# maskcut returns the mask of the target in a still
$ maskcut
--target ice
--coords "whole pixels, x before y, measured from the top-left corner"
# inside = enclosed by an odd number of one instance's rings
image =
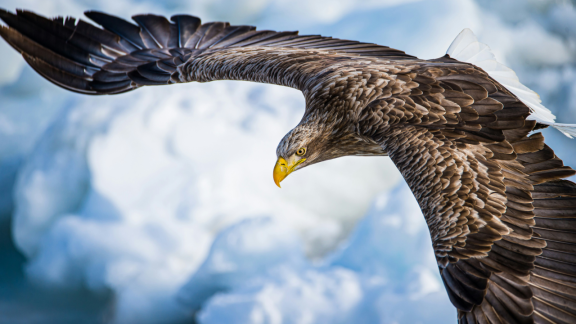
[[[220,233],[204,263],[180,292],[181,299],[192,308],[202,308],[197,318],[204,324],[236,322],[257,324],[267,323],[412,323],[427,319],[425,323],[443,323],[452,321],[455,316],[455,311],[445,295],[432,250],[429,236],[422,220],[422,215],[406,184],[402,183],[389,194],[379,195],[367,215],[357,226],[348,243],[321,264],[313,264],[305,260],[299,252],[298,245],[289,240],[281,229],[270,229],[271,223],[266,220],[240,224]],[[401,304],[418,305],[418,314],[405,310]],[[202,307],[201,301],[208,301]]]
[[[52,122],[54,117],[62,110],[62,106],[66,100],[70,101],[70,96],[63,91],[58,89],[42,80],[29,68],[25,68],[15,81],[0,87],[0,193],[0,221],[9,218],[13,208],[13,188],[15,184],[16,175],[22,163],[26,158],[27,153],[31,150],[38,138]],[[17,54],[17,60],[12,61],[8,55],[2,65],[19,65],[22,58]],[[21,113],[30,109],[30,113]],[[53,92],[45,91],[52,88]],[[0,73],[10,73],[1,70]],[[4,42],[0,46],[7,46]],[[15,52],[10,47],[10,51]],[[35,95],[30,96],[31,92]]]
[[[3,63],[0,68],[0,86],[5,84],[9,84],[15,82],[19,76],[23,67],[24,67],[25,63],[22,59],[20,54],[7,44],[8,43],[3,42],[0,46],[0,55],[3,59]],[[2,128],[3,124],[0,120],[0,128]]]
[[[217,233],[245,219],[268,217],[282,224],[276,227],[275,240],[292,231],[302,247],[298,258],[320,258],[346,237],[352,226],[367,210],[374,195],[394,185],[400,178],[388,159],[382,158],[353,158],[337,160],[294,174],[282,190],[276,188],[271,178],[277,142],[298,120],[303,110],[303,100],[300,93],[292,89],[236,82],[221,82],[185,89],[181,87],[152,88],[148,91],[119,97],[87,98],[79,101],[74,109],[66,109],[39,141],[21,168],[15,190],[14,233],[17,245],[31,259],[26,271],[30,279],[40,284],[59,287],[87,286],[94,291],[113,290],[116,296],[115,319],[118,323],[152,323],[185,318],[191,314],[175,297],[177,292],[203,261]],[[251,266],[263,257],[245,258]],[[167,309],[173,310],[173,316],[166,316]],[[143,306],[147,312],[133,312]],[[226,93],[215,98],[213,93]],[[269,227],[264,232],[272,234]]]
[[[208,303],[198,316],[200,323],[210,324],[221,323],[248,323],[261,324],[300,323],[304,324],[323,323],[345,323],[355,319],[350,317],[350,312],[362,301],[362,288],[358,277],[351,271],[339,268],[326,271],[307,269],[296,272],[291,269],[281,269],[271,277],[235,290],[231,293],[217,295]],[[352,321],[357,324],[362,321]]]
[[[382,275],[395,278],[401,276],[415,266],[428,265],[435,269],[437,265],[431,250],[431,243],[429,235],[425,235],[427,230],[422,214],[416,201],[405,183],[403,183],[390,193],[383,193],[376,197],[375,202],[363,220],[359,223],[347,242],[347,246],[339,253],[330,257],[330,264],[349,268],[366,274],[375,276]],[[395,267],[390,267],[389,260],[394,260]],[[395,271],[392,276],[388,275],[389,271]],[[407,249],[411,253],[406,253]]]
[[[467,28],[474,30],[482,28],[481,14],[475,2],[468,0],[457,1],[451,0],[435,0],[433,1],[408,1],[401,4],[378,10],[360,10],[350,12],[335,24],[318,25],[306,28],[304,33],[318,33],[346,39],[355,39],[360,41],[371,42],[382,44],[402,50],[409,54],[426,59],[438,58],[444,55],[451,42],[462,29]]]
[[[388,158],[344,158],[315,165],[288,176],[281,190],[275,187],[271,176],[277,142],[300,120],[305,105],[301,94],[294,89],[240,82],[223,82],[146,88],[118,96],[88,97],[66,92],[38,77],[16,54],[3,55],[0,85],[0,215],[12,216],[13,233],[17,246],[27,257],[26,274],[31,282],[57,290],[85,287],[97,294],[111,293],[111,323],[163,323],[190,322],[196,311],[198,323],[452,323],[456,316],[438,275],[427,228],[415,200]],[[255,24],[260,29],[287,30],[301,29],[303,34],[321,34],[388,45],[427,59],[442,56],[456,35],[465,27],[471,28],[480,41],[489,45],[498,59],[515,69],[522,83],[535,90],[561,123],[574,123],[576,71],[574,6],[547,1],[470,1],[451,0],[417,1],[249,1],[127,1],[105,0],[90,5],[75,0],[0,2],[0,7],[13,10],[15,5],[51,16],[62,14],[79,17],[87,8],[106,11],[125,17],[145,11],[168,15],[181,11],[201,16],[204,21],[229,20],[235,24]],[[560,157],[573,166],[576,159],[575,143],[552,132],[544,134]],[[0,53],[13,53],[1,42]]]
[[[250,281],[259,280],[264,276],[283,267],[300,268],[306,263],[300,241],[296,233],[286,229],[282,224],[269,218],[257,218],[250,220],[245,220],[222,231],[214,241],[210,249],[210,253],[196,272],[182,288],[179,293],[178,298],[181,302],[192,309],[199,309],[201,305],[216,293],[232,290]]]

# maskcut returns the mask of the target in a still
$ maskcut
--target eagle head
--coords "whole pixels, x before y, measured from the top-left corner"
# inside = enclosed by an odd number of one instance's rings
[[[284,179],[291,173],[297,170],[316,163],[344,156],[353,155],[386,155],[381,146],[372,140],[358,135],[355,131],[354,127],[331,127],[325,124],[308,123],[297,126],[285,135],[277,147],[277,160],[273,172],[274,183],[280,188],[280,182]]]

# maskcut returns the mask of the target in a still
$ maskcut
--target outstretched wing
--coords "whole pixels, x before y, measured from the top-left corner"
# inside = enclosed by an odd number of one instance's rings
[[[222,79],[243,80],[279,84],[302,89],[306,80],[314,79],[328,58],[333,56],[372,57],[393,60],[416,59],[401,51],[378,45],[337,39],[315,35],[299,36],[297,32],[258,31],[252,26],[232,26],[223,22],[202,23],[197,17],[182,15],[171,16],[171,22],[164,17],[149,14],[132,17],[137,25],[107,14],[91,11],[84,14],[104,28],[98,28],[84,21],[61,17],[48,19],[28,11],[18,10],[16,15],[0,9],[0,17],[9,27],[0,26],[0,35],[24,56],[25,60],[40,74],[54,83],[66,89],[86,94],[112,94],[126,92],[145,85],[161,85],[192,81],[209,81]]]
[[[360,118],[360,129],[369,130],[364,134],[379,141],[403,175],[419,203],[429,227],[441,275],[451,301],[459,309],[459,323],[576,323],[576,184],[561,179],[576,173],[565,165],[545,143],[541,133],[529,134],[537,126],[536,121],[526,120],[530,110],[510,92],[479,68],[447,58],[432,61],[398,77],[405,84],[403,92],[371,102]]]

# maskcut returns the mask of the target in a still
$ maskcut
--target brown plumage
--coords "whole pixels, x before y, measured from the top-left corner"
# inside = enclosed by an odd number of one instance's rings
[[[301,122],[281,140],[277,150],[278,157],[299,159],[294,170],[322,161],[348,155],[388,155],[399,169],[418,201],[429,228],[440,272],[450,299],[457,309],[459,323],[576,323],[576,184],[562,179],[576,173],[557,158],[540,133],[528,134],[543,126],[525,118],[531,113],[528,107],[480,68],[445,56],[435,60],[420,60],[401,51],[378,45],[318,36],[300,36],[295,32],[257,31],[253,26],[233,26],[220,22],[202,24],[198,18],[184,15],[172,16],[171,21],[156,15],[141,15],[133,17],[137,25],[103,13],[87,12],[87,16],[104,29],[70,18],[47,19],[24,10],[14,14],[1,10],[0,17],[9,26],[0,28],[0,35],[23,55],[24,59],[42,76],[65,89],[86,94],[117,94],[148,85],[164,85],[191,81],[242,80],[277,84],[300,89],[306,98],[306,110]]]

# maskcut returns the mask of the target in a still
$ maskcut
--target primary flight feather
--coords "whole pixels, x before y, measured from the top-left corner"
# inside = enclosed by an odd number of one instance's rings
[[[284,137],[278,146],[273,176],[277,185],[292,172],[322,161],[350,155],[388,155],[403,175],[419,204],[429,228],[440,273],[450,299],[457,309],[459,323],[576,323],[576,184],[562,179],[576,173],[565,165],[545,143],[542,134],[532,131],[549,126],[556,127],[569,136],[576,134],[574,125],[555,124],[553,115],[541,105],[538,96],[520,83],[514,72],[497,62],[486,45],[479,43],[470,31],[464,31],[454,42],[446,56],[431,60],[422,60],[390,47],[314,35],[301,37],[297,32],[258,31],[253,26],[232,26],[222,22],[202,23],[196,16],[178,15],[168,19],[154,15],[133,16],[135,24],[101,12],[88,11],[85,15],[103,28],[72,18],[48,19],[28,11],[19,10],[14,14],[0,9],[0,17],[8,26],[0,26],[0,35],[21,54],[32,68],[52,82],[68,90],[86,94],[118,94],[145,86],[220,80],[244,80],[282,85],[302,90],[306,100],[306,109],[301,122]]]

